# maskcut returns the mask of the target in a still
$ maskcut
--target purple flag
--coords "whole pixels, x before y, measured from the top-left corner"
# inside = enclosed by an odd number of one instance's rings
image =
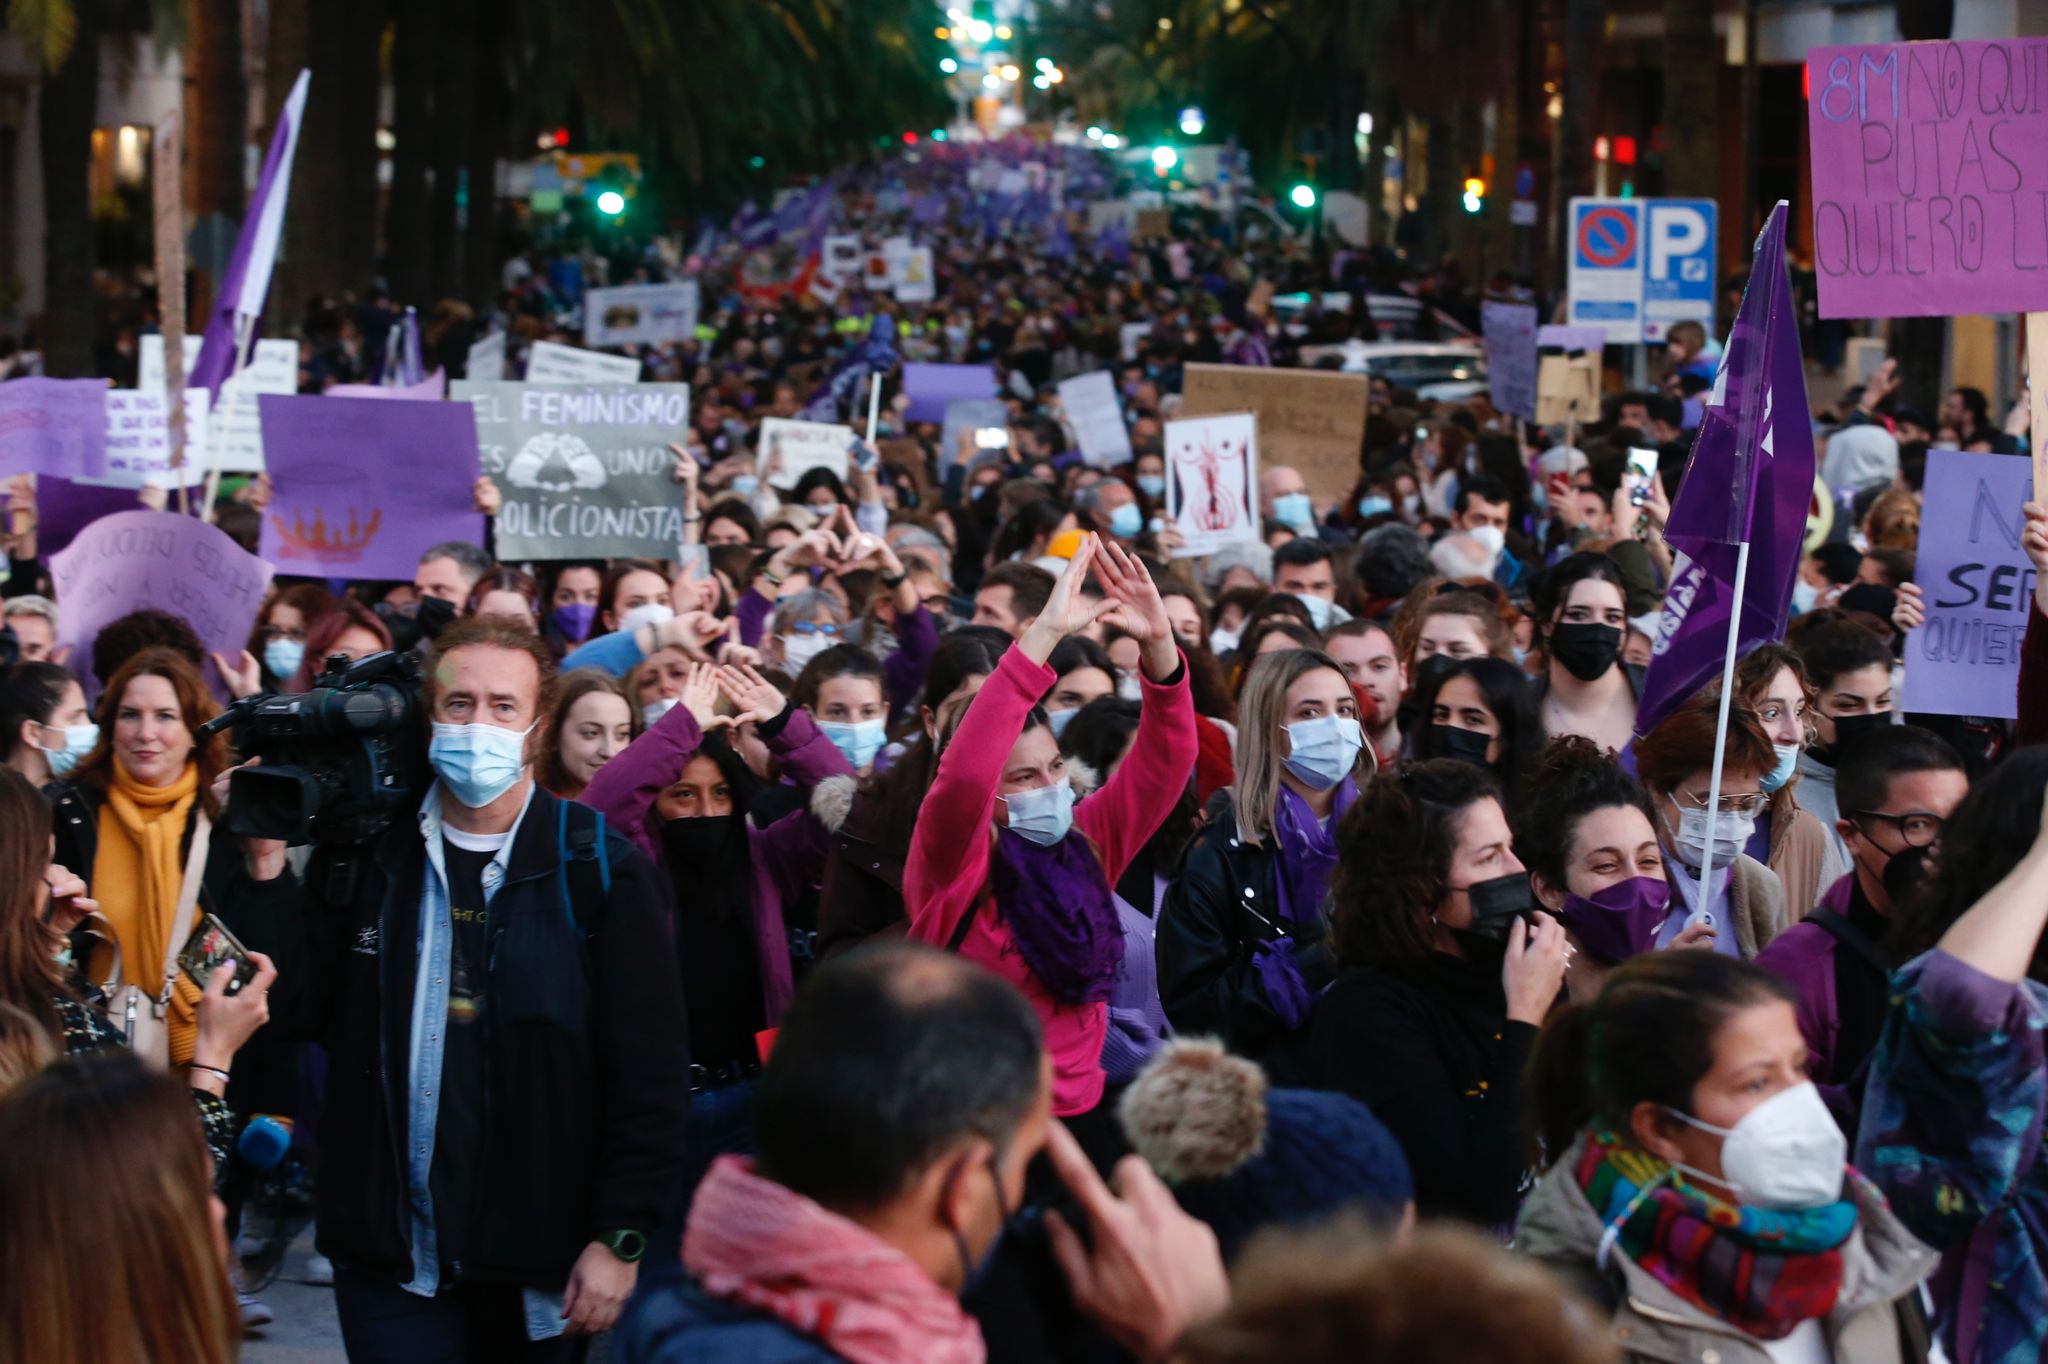
[[[1784,257],[1787,205],[1780,200],[1759,235],[1749,280],[1700,429],[1673,501],[1666,537],[1676,556],[1647,678],[1638,704],[1636,734],[1644,735],[1723,669],[1741,544],[1751,545],[1737,646],[1741,652],[1783,637],[1802,548],[1815,474],[1815,458],[1795,314]]]
[[[261,547],[265,557],[285,573],[376,579],[409,578],[423,550],[448,539],[483,543],[484,519],[474,511],[472,488],[480,470],[475,408],[465,402],[387,401],[321,396],[261,395],[259,403],[267,465],[275,490],[264,516]]]
[[[73,478],[98,478],[106,476],[106,381],[95,379],[64,380],[32,377],[0,383],[0,476],[28,473]]]
[[[284,105],[255,191],[220,286],[198,359],[187,377],[187,387],[205,387],[217,405],[221,385],[239,365],[238,344],[253,344],[278,252],[297,139],[303,120],[311,71],[302,71]]]

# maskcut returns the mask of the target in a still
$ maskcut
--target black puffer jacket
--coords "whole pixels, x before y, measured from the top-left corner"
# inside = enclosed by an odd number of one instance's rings
[[[1210,802],[1208,822],[1191,843],[1163,902],[1154,934],[1161,1003],[1177,1034],[1220,1036],[1233,1052],[1255,1059],[1262,1058],[1289,1032],[1274,1010],[1254,962],[1254,951],[1262,944],[1286,940],[1308,989],[1316,994],[1332,979],[1332,966],[1320,915],[1290,924],[1281,914],[1273,851],[1243,842],[1228,792],[1221,792]]]

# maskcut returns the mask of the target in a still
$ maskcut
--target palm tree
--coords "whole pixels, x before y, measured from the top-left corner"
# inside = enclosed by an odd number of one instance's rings
[[[1714,34],[1715,5],[1709,0],[1663,0],[1663,124],[1665,131],[1664,194],[1677,197],[1717,197],[1720,133],[1717,111],[1722,48]]]
[[[38,92],[39,150],[43,172],[45,253],[43,343],[45,372],[61,378],[91,374],[93,317],[91,286],[94,252],[90,197],[91,144],[99,74],[98,39],[103,18],[100,0],[8,0],[7,27],[39,61],[45,76]]]

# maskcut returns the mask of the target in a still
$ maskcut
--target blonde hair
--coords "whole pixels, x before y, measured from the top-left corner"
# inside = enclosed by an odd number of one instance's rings
[[[1285,725],[1286,693],[1304,675],[1326,667],[1344,681],[1342,666],[1321,650],[1291,649],[1261,655],[1252,662],[1238,701],[1236,779],[1231,793],[1241,841],[1256,847],[1271,835],[1283,764],[1278,732]],[[1371,772],[1371,749],[1363,746],[1355,776]]]
[[[58,1051],[49,1031],[26,1010],[12,1003],[0,1002],[0,1099],[56,1060]]]

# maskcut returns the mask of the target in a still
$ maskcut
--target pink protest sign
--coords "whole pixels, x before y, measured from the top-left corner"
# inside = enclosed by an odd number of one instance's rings
[[[1809,48],[1807,62],[1814,213],[1814,255],[1822,317],[1935,316],[2048,310],[2048,89],[2048,37]]]

